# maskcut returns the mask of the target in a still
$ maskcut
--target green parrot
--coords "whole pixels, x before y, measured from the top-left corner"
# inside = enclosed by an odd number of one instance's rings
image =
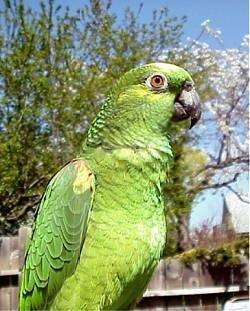
[[[199,120],[201,114],[199,101],[191,76],[183,69],[175,65],[164,63],[150,63],[131,70],[117,80],[100,111],[90,127],[80,155],[68,163],[56,173],[49,183],[40,204],[27,249],[22,274],[20,289],[19,310],[125,310],[133,308],[140,299],[163,252],[166,240],[166,224],[162,191],[166,178],[166,173],[172,153],[168,135],[169,122],[190,119],[191,127]]]

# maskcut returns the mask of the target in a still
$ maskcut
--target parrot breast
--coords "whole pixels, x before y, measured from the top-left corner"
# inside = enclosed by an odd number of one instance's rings
[[[81,258],[74,274],[66,280],[60,292],[55,299],[52,309],[60,309],[70,304],[76,310],[116,310],[129,309],[140,299],[161,256],[165,245],[166,227],[163,202],[159,182],[162,172],[155,167],[148,165],[146,170],[136,165],[135,158],[129,162],[122,159],[114,161],[114,157],[106,160],[99,168],[100,162],[93,162],[91,167],[95,173],[96,185],[92,211],[90,216],[87,234],[81,254]]]

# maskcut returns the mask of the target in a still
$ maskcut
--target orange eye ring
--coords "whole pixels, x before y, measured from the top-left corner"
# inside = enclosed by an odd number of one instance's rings
[[[156,90],[162,90],[167,88],[167,80],[165,76],[163,74],[159,73],[156,73],[148,77],[146,81],[146,85],[150,87],[151,89]]]

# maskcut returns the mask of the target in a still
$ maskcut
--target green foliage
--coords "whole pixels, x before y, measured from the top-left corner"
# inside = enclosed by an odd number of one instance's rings
[[[240,256],[244,255],[245,256],[249,256],[249,238],[241,238],[234,241],[230,243],[225,243],[219,247],[211,248],[212,249],[206,248],[202,248],[198,247],[184,252],[174,258],[177,258],[186,265],[191,265],[198,260],[203,260],[212,265],[212,266],[235,267],[240,265]]]
[[[195,187],[196,181],[194,176],[197,171],[206,164],[207,159],[204,153],[187,145],[188,140],[188,136],[180,130],[181,126],[177,123],[173,123],[170,129],[174,158],[170,165],[169,179],[167,184],[166,184],[164,193],[166,210],[168,232],[167,237],[168,242],[165,252],[167,254],[173,254],[192,247],[192,243],[189,237],[188,228],[188,222],[191,210],[192,203],[199,190]]]
[[[4,0],[0,15],[0,73],[0,151],[1,155],[0,168],[0,199],[1,203],[0,222],[0,234],[13,234],[21,223],[27,222],[33,212],[47,182],[58,167],[76,155],[84,138],[85,131],[102,103],[108,90],[119,75],[139,64],[157,60],[163,51],[177,47],[182,33],[182,27],[185,17],[180,19],[169,17],[167,7],[153,13],[149,23],[140,23],[141,5],[137,13],[128,8],[124,11],[124,19],[120,24],[112,10],[111,1],[91,0],[76,12],[72,13],[68,8],[55,7],[53,0],[41,2],[39,11],[35,12],[26,6],[24,1]]]

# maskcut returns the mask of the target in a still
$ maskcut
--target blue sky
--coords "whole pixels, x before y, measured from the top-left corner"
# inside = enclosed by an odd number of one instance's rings
[[[205,20],[210,19],[212,28],[219,28],[222,32],[224,45],[227,48],[237,47],[240,43],[241,39],[248,31],[248,0],[209,0],[211,1],[203,0],[171,0],[167,1],[161,0],[155,1],[147,0],[142,2],[144,4],[142,12],[142,18],[146,20],[150,18],[154,9],[165,6],[169,7],[170,15],[179,16],[187,15],[188,19],[186,24],[184,27],[184,38],[189,37],[196,38],[200,31],[200,24]],[[121,1],[113,0],[113,7],[118,14],[120,15],[123,10],[127,5],[133,8],[138,8],[140,1],[132,0]]]
[[[170,16],[175,16],[180,17],[184,15],[188,16],[188,20],[184,27],[184,33],[183,40],[187,37],[196,38],[200,31],[200,24],[205,20],[210,19],[212,28],[221,29],[225,48],[229,48],[238,47],[242,38],[248,31],[248,0],[181,0],[160,0],[156,1],[148,0],[143,1],[137,0],[128,0],[124,1],[120,0],[112,0],[112,10],[120,17],[122,17],[125,6],[129,6],[137,11],[141,2],[143,2],[143,7],[140,18],[144,22],[150,19],[154,9],[159,9],[164,6],[169,7]],[[69,6],[73,12],[89,1],[83,0],[56,0],[55,3]],[[39,1],[35,0],[24,0],[25,3],[37,9]]]

